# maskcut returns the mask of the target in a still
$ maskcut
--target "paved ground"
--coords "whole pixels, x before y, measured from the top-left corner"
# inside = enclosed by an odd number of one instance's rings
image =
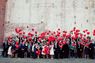
[[[80,59],[78,58],[74,58],[62,59],[39,59],[25,58],[4,58],[1,56],[1,52],[0,54],[0,63],[95,63],[95,59],[82,59],[84,58]],[[1,51],[1,48],[0,50]]]
[[[95,59],[91,60],[93,59],[77,59],[73,58],[65,59],[38,59],[24,58],[0,58],[0,63],[95,63]]]

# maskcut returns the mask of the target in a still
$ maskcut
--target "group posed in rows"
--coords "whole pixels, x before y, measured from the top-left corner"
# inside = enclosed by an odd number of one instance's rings
[[[94,59],[95,53],[95,39],[93,39],[90,37],[90,33],[87,29],[83,30],[83,33],[81,33],[79,29],[77,29],[74,27],[71,31],[67,32],[68,31],[62,31],[59,29],[56,31],[45,31],[41,33],[39,33],[33,29],[32,30],[32,31],[27,33],[27,34],[22,30],[20,28],[16,28],[15,30],[16,34],[14,35],[13,35],[6,37],[3,43],[3,51],[2,53],[3,57],[19,58],[49,58],[53,59],[53,58],[57,59],[68,58],[89,58]],[[93,36],[95,36],[95,30],[93,30]]]

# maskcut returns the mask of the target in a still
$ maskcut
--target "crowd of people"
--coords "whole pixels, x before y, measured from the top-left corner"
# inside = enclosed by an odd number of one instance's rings
[[[14,35],[13,35],[6,37],[3,43],[3,50],[2,54],[4,57],[19,58],[49,58],[54,59],[52,58],[56,59],[69,58],[89,58],[94,59],[95,53],[94,49],[95,47],[95,39],[92,39],[90,36],[90,32],[86,29],[81,32],[80,31],[80,30],[75,27],[70,31],[68,33],[67,31],[63,31],[59,29],[56,31],[47,31],[41,32],[39,35],[37,31],[34,30],[36,29],[32,29],[30,33],[29,31],[27,34],[22,30],[20,28],[16,28],[15,30],[16,34]],[[95,36],[95,30],[93,30],[93,36]]]

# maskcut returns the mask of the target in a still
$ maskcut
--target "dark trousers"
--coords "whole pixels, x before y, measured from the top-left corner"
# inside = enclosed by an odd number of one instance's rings
[[[7,55],[8,50],[3,50],[2,55],[4,57],[8,57],[8,53]]]
[[[58,51],[54,51],[54,58],[57,59],[59,58],[59,52]]]
[[[37,56],[35,52],[32,52],[32,56],[34,59],[38,57]]]

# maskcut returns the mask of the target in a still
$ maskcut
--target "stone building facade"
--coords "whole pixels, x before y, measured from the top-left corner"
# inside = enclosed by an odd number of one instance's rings
[[[40,32],[46,30],[50,30],[54,31],[58,28],[62,28],[60,29],[69,31],[74,27],[76,27],[80,29],[80,30],[87,29],[92,33],[92,31],[95,27],[95,0],[0,0],[0,41],[1,43],[3,41],[3,37],[5,37],[12,34],[15,34],[14,30],[16,27],[20,27],[27,32],[27,31],[31,31],[32,28],[34,28],[38,31]]]

